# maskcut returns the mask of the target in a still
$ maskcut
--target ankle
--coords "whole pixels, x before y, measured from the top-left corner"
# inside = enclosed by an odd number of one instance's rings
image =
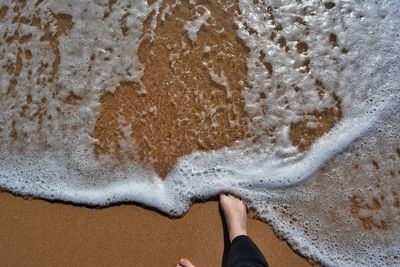
[[[247,236],[247,232],[245,230],[243,231],[233,231],[229,233],[230,244],[231,242],[232,244],[232,242],[236,237],[244,235]]]
[[[246,223],[240,222],[235,222],[230,225],[229,224],[228,230],[230,242],[231,242],[238,236],[242,235],[246,235],[247,237],[247,230]]]

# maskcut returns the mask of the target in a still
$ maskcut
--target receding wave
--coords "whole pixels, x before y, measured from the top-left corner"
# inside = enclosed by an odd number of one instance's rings
[[[105,206],[119,202],[138,202],[174,216],[183,215],[194,199],[207,199],[224,190],[243,196],[257,212],[260,219],[270,222],[276,231],[303,255],[328,266],[395,266],[400,264],[400,186],[398,182],[400,175],[400,94],[399,47],[400,5],[396,0],[379,3],[338,1],[106,1],[3,1],[0,5],[0,66],[2,75],[0,87],[0,187],[13,193],[83,204]]]

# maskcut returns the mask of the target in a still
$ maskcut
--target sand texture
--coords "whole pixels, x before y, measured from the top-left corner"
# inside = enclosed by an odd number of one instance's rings
[[[6,266],[174,266],[180,257],[188,257],[198,266],[220,266],[224,247],[222,225],[215,197],[221,192],[230,192],[245,199],[260,219],[267,222],[298,251],[314,261],[326,266],[398,266],[400,257],[400,206],[399,169],[400,151],[399,80],[400,40],[398,32],[400,5],[394,0],[379,3],[371,1],[226,1],[204,0],[81,1],[5,0],[0,3],[0,162],[0,262]],[[249,234],[260,247],[272,266],[309,266],[309,262],[292,251],[285,241],[279,241],[268,224],[250,219]],[[197,200],[212,201],[191,206]],[[171,220],[166,215],[183,217]]]
[[[174,266],[180,257],[188,257],[198,266],[221,266],[224,245],[222,224],[219,215],[217,202],[213,201],[201,204],[195,204],[185,216],[179,219],[170,219],[155,212],[132,205],[123,205],[102,209],[96,209],[56,203],[51,203],[40,200],[28,200],[5,193],[0,193],[0,260],[3,266]],[[278,239],[267,224],[251,219],[248,225],[249,234],[258,245],[268,260],[271,267],[278,266],[311,266],[308,262],[291,250],[287,243]]]

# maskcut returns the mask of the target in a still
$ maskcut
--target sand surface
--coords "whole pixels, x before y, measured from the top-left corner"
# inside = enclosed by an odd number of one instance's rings
[[[89,208],[37,200],[28,200],[5,193],[0,193],[0,257],[3,266],[174,266],[181,256],[189,257],[197,266],[221,266],[224,245],[223,230],[218,209],[218,203],[214,201],[194,205],[185,216],[179,219],[170,219],[158,213],[133,205],[123,205],[100,209]],[[249,234],[258,245],[266,257],[271,266],[311,266],[308,262],[290,249],[286,242],[278,239],[274,234],[270,226],[257,220],[250,219],[248,227]]]
[[[304,8],[305,15],[283,9],[289,16],[281,16],[280,11],[259,1],[253,1],[263,13],[261,17],[268,30],[255,29],[242,18],[245,35],[235,20],[242,12],[236,2],[224,1],[187,1],[174,5],[172,0],[166,0],[154,11],[143,17],[143,25],[134,23],[141,9],[137,6],[110,0],[95,10],[76,8],[78,12],[55,8],[46,15],[40,15],[48,3],[39,0],[33,5],[33,1],[15,1],[11,4],[1,3],[0,22],[6,29],[1,37],[5,44],[0,56],[4,73],[8,78],[7,87],[1,99],[0,140],[6,160],[10,151],[33,153],[35,159],[47,154],[59,156],[61,166],[65,165],[72,183],[85,186],[82,191],[118,181],[91,174],[80,180],[82,154],[106,164],[102,170],[113,171],[126,164],[144,171],[128,179],[146,177],[148,170],[154,171],[161,180],[167,177],[184,157],[195,152],[215,151],[223,148],[252,146],[259,156],[265,156],[258,145],[289,148],[281,150],[280,158],[293,156],[295,146],[300,153],[306,151],[320,138],[346,119],[346,99],[338,80],[346,78],[345,68],[352,67],[355,51],[336,22],[321,28],[321,37],[310,30],[318,20],[301,17],[320,17],[312,10],[322,11],[335,22],[335,11],[344,6],[330,2],[318,3],[326,9]],[[195,205],[181,219],[171,219],[156,212],[130,204],[97,209],[23,198],[0,192],[0,266],[174,266],[180,257],[188,257],[198,266],[221,266],[224,246],[223,230],[216,200]],[[351,245],[362,226],[363,240],[382,240],[375,230],[395,232],[386,218],[399,218],[394,208],[400,207],[395,185],[397,157],[393,152],[384,163],[373,160],[361,173],[363,164],[355,163],[351,172],[342,171],[342,162],[331,169],[324,167],[325,176],[321,176],[307,189],[297,187],[291,198],[282,197],[281,217],[300,226],[309,225],[295,211],[314,219],[309,228],[318,230],[316,235],[307,230],[308,239],[304,243],[298,231],[287,233],[304,253],[311,255],[321,251],[325,261],[334,253],[326,244],[338,244],[339,259],[355,255],[375,266],[368,254],[351,254],[358,249]],[[271,266],[311,266],[308,262],[291,250],[285,241],[280,241],[266,223],[250,219],[249,234],[264,253]],[[6,182],[5,190],[42,196],[44,188],[48,189],[46,197],[53,198],[54,189],[61,184],[62,194],[67,189],[50,174],[45,184],[18,164],[14,168],[27,173],[29,183],[23,185],[14,174],[7,175],[18,182],[18,189]],[[368,21],[364,13],[348,8],[349,14],[338,16],[338,20],[354,17]],[[206,184],[202,175],[214,178],[213,174],[185,168],[181,171],[200,176],[195,180]],[[197,195],[199,190],[174,191],[173,196]],[[266,45],[255,49],[246,44],[249,39]],[[331,182],[337,167],[348,179],[339,178]],[[326,52],[320,53],[316,39],[326,43]],[[327,211],[330,218],[322,220],[312,216]],[[93,33],[82,24],[100,26]],[[320,249],[311,253],[307,242]],[[288,118],[295,115],[303,118],[296,121]],[[325,231],[332,226],[342,231]],[[383,175],[389,175],[391,180],[384,182]],[[371,242],[378,250],[382,243]],[[197,28],[196,24],[202,17],[206,18]],[[158,5],[152,0],[148,0],[148,5]],[[356,185],[347,186],[347,179]],[[374,183],[371,191],[369,176]],[[138,195],[129,190],[130,197]],[[349,94],[356,92],[349,86]],[[372,192],[361,192],[365,187]]]

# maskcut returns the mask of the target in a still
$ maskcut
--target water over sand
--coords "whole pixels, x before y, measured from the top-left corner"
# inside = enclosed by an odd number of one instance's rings
[[[0,146],[0,186],[10,192],[91,205],[107,205],[118,202],[136,201],[173,215],[185,213],[193,199],[208,198],[222,191],[231,191],[244,197],[258,213],[261,219],[269,221],[301,253],[327,265],[398,265],[399,239],[394,235],[399,229],[399,118],[399,4],[392,0],[382,4],[308,1],[303,3],[249,1],[150,1],[120,2],[108,1],[55,3],[44,1],[3,2],[0,11],[2,44],[0,60],[3,76],[0,86]]]

